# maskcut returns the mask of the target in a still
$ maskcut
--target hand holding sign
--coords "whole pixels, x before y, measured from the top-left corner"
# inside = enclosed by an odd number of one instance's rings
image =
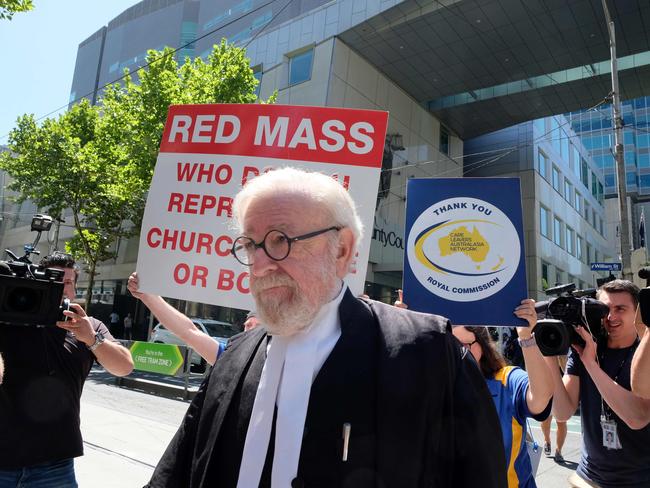
[[[408,305],[407,304],[403,302],[403,292],[402,288],[397,290],[398,295],[398,299],[394,302],[394,306],[400,308],[408,309]]]

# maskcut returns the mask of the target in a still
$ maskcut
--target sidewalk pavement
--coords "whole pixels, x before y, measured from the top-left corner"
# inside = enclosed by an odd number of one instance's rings
[[[82,400],[81,425],[84,441],[84,456],[75,460],[77,478],[80,488],[121,488],[142,487],[148,482],[155,466],[178,427],[111,409],[102,407]]]
[[[543,454],[537,471],[536,480],[538,488],[556,488],[568,486],[567,479],[576,470],[581,454],[582,436],[580,428],[580,417],[574,416],[568,421],[568,434],[562,452],[565,461],[561,463],[554,462],[553,456],[556,446],[556,425],[553,419],[551,437],[552,455],[548,457]],[[532,421],[530,423],[533,436],[536,442],[539,443],[540,449],[543,449],[544,438],[538,422]]]

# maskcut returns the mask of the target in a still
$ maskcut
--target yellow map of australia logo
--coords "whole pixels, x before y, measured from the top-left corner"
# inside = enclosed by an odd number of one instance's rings
[[[513,224],[503,212],[489,203],[477,199],[457,197],[434,204],[422,213],[415,222],[409,235],[407,250],[412,271],[422,285],[438,296],[455,301],[475,301],[492,295],[504,287],[514,275],[519,262],[521,251],[519,237]]]
[[[440,239],[439,242],[441,256],[447,256],[453,253],[463,253],[469,257],[473,262],[479,263],[483,263],[488,253],[490,248],[488,243],[475,226],[470,232],[466,226],[461,226]],[[480,269],[480,264],[477,268]]]

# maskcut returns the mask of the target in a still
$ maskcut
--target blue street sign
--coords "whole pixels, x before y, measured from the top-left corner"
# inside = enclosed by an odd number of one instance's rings
[[[621,263],[599,263],[595,262],[597,263],[591,263],[591,270],[594,271],[621,271],[622,267]]]

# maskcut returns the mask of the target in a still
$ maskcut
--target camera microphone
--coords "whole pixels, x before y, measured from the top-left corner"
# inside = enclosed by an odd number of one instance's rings
[[[646,280],[650,279],[650,267],[644,267],[639,269],[638,274],[639,278],[646,279]]]

